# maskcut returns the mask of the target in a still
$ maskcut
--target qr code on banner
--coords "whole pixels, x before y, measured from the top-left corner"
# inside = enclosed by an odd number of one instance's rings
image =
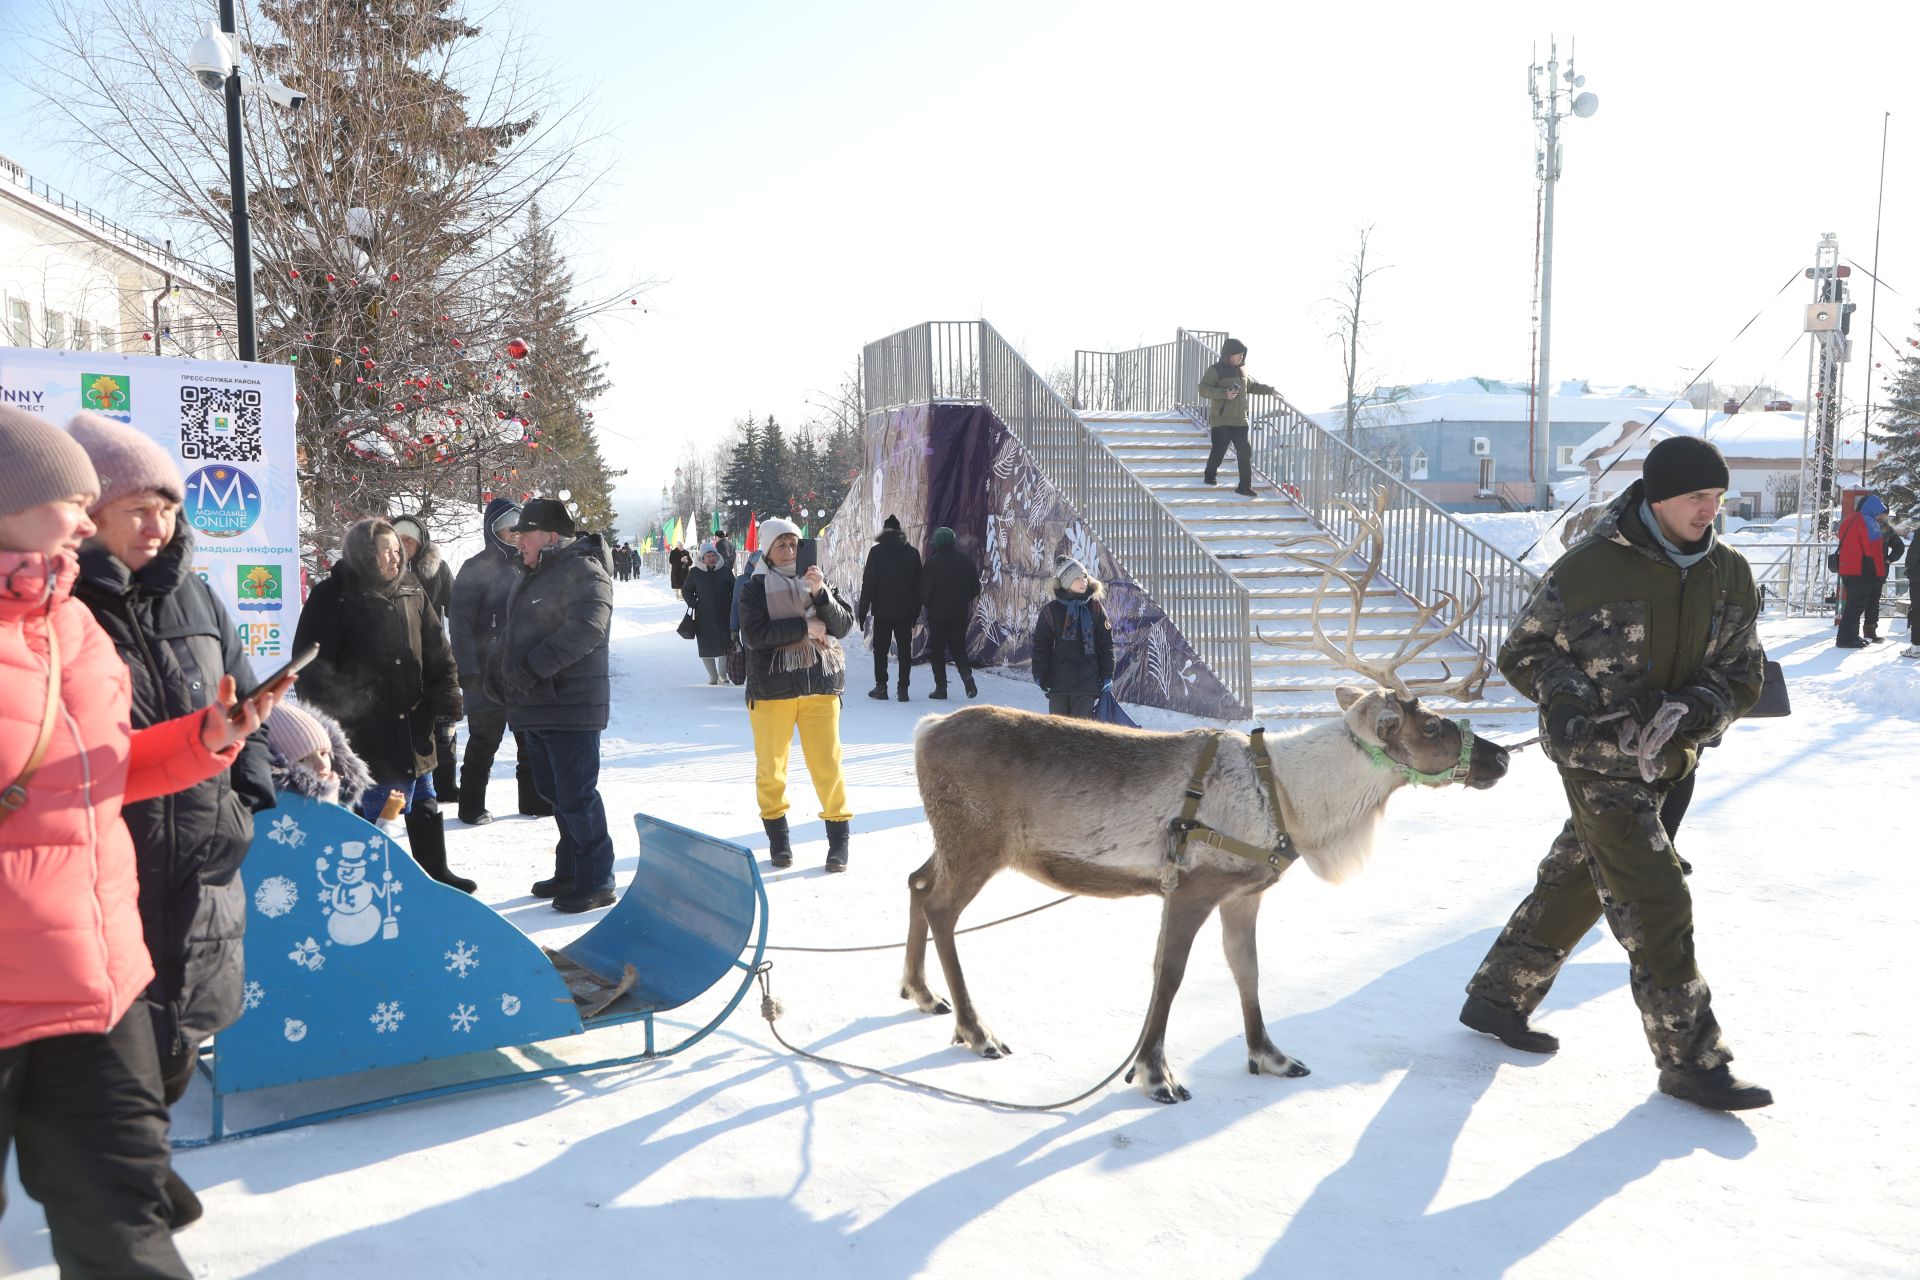
[[[261,460],[262,452],[262,396],[257,389],[200,386],[188,384],[180,388],[180,452],[185,460],[244,462]]]

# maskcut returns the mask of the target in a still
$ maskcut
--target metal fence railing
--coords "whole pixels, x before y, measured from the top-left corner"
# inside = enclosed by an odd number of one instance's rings
[[[1372,491],[1383,486],[1389,494],[1382,573],[1415,601],[1430,604],[1442,591],[1465,601],[1474,594],[1469,574],[1484,589],[1484,603],[1458,634],[1492,656],[1537,583],[1537,576],[1495,545],[1480,537],[1401,479],[1311,420],[1279,394],[1260,393],[1246,395],[1256,469],[1284,490],[1327,531],[1345,541],[1359,531],[1348,502],[1370,512]],[[1174,342],[1122,353],[1077,353],[1075,394],[1085,394],[1087,411],[1182,411],[1204,426],[1207,406],[1198,395],[1199,376],[1217,359],[1224,332],[1180,330]]]
[[[869,414],[917,403],[963,402],[984,404],[1021,445],[1031,461],[1132,579],[1156,603],[1241,706],[1242,714],[1252,715],[1249,592],[1104,444],[1075,412],[986,321],[922,323],[867,345],[864,372],[865,408]]]

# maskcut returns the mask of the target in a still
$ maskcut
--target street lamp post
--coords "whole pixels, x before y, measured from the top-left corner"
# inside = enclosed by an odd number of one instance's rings
[[[243,139],[241,109],[241,86],[238,66],[230,64],[224,85],[231,195],[238,339],[240,359],[253,362],[257,356],[252,289],[250,243],[243,162]],[[230,50],[238,45],[234,0],[220,0],[220,28],[228,38]]]
[[[1598,109],[1598,96],[1590,92],[1574,93],[1585,84],[1585,77],[1576,75],[1571,53],[1563,73],[1558,64],[1556,43],[1550,42],[1549,60],[1544,69],[1544,94],[1540,65],[1530,66],[1529,82],[1534,118],[1544,137],[1537,155],[1537,174],[1542,184],[1539,284],[1539,350],[1536,389],[1537,414],[1530,463],[1536,485],[1535,502],[1541,511],[1550,508],[1554,453],[1550,441],[1551,410],[1550,357],[1553,230],[1555,193],[1561,162],[1558,122],[1566,115],[1590,118]]]

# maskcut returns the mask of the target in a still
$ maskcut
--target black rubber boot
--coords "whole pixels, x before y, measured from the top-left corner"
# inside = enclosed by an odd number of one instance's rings
[[[792,864],[792,854],[788,819],[784,815],[774,819],[763,819],[763,825],[768,838],[770,861],[772,866],[777,869],[789,868]]]
[[[1761,1108],[1772,1104],[1773,1096],[1767,1088],[1733,1077],[1729,1065],[1723,1064],[1710,1070],[1688,1070],[1677,1068],[1663,1068],[1659,1074],[1658,1088],[1662,1093],[1712,1110],[1731,1111]]]
[[[876,685],[869,693],[868,697],[878,700],[884,701],[888,699],[887,689],[884,683]]]
[[[437,811],[429,813],[417,803],[405,817],[409,848],[416,862],[435,880],[470,894],[477,888],[476,882],[453,873],[448,869],[443,815]]]
[[[947,687],[943,684],[935,686],[933,690],[928,693],[927,697],[931,700],[946,700],[948,697]]]
[[[909,701],[908,685],[902,684],[897,687],[897,701],[904,703]],[[882,690],[881,695],[884,699],[884,690]]]
[[[850,825],[848,821],[827,821],[825,825],[828,836],[829,846],[826,862],[826,870],[831,873],[846,872],[848,865]]]
[[[203,1214],[203,1207],[198,1197],[170,1164],[162,1187],[167,1203],[169,1227],[177,1233],[201,1218]]]
[[[1459,1015],[1459,1021],[1471,1029],[1491,1035],[1513,1048],[1532,1053],[1547,1054],[1557,1052],[1560,1046],[1556,1036],[1530,1027],[1527,1017],[1515,1011],[1503,1008],[1477,996],[1469,996]]]

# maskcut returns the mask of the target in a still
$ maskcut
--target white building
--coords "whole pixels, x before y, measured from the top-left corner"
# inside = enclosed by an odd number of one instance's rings
[[[0,345],[226,358],[237,356],[232,307],[224,282],[215,281],[153,241],[116,224],[31,177],[18,165],[0,156]]]
[[[1574,459],[1585,469],[1594,500],[1604,504],[1639,478],[1646,453],[1662,439],[1681,434],[1703,436],[1717,446],[1727,460],[1731,481],[1726,503],[1728,514],[1747,519],[1763,519],[1787,513],[1795,507],[1806,429],[1805,413],[1798,411],[1761,412],[1750,410],[1733,415],[1681,406],[1667,410],[1649,430],[1653,415],[1630,415],[1608,425],[1576,449]],[[1837,486],[1842,489],[1861,485],[1862,462],[1861,441],[1856,435],[1842,439],[1836,447],[1835,472]],[[1880,447],[1868,447],[1867,461],[1878,459]]]

